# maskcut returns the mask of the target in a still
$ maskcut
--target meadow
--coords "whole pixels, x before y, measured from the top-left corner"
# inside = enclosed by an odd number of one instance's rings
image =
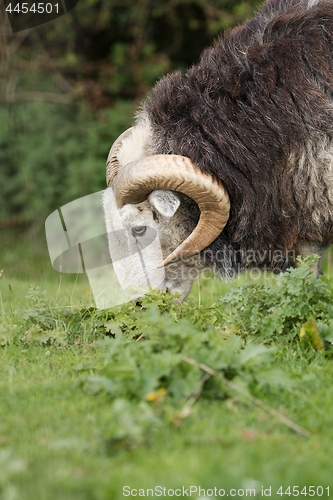
[[[105,161],[112,142],[133,123],[134,111],[159,77],[175,69],[185,71],[220,32],[246,20],[261,2],[257,0],[127,1],[80,0],[78,6],[54,22],[13,34],[0,3],[0,165],[0,500],[116,500],[130,497],[199,499],[230,497],[301,497],[326,498],[331,497],[333,432],[332,346],[333,342],[333,258],[329,253],[324,264],[325,277],[315,281],[307,262],[279,277],[250,275],[225,283],[210,279],[198,279],[184,304],[176,305],[168,295],[154,292],[136,303],[131,302],[109,310],[97,311],[86,276],[59,274],[51,268],[42,227],[47,216],[63,204],[105,188]]]
[[[307,261],[280,277],[266,276],[258,280],[241,277],[228,284],[211,279],[199,279],[184,304],[178,306],[164,294],[154,292],[137,303],[131,302],[113,309],[100,311],[95,308],[85,276],[61,275],[52,270],[43,240],[35,234],[23,237],[3,230],[1,234],[0,265],[0,342],[1,346],[0,383],[0,498],[4,500],[117,499],[136,496],[153,498],[177,496],[182,498],[259,497],[283,498],[295,497],[329,498],[333,487],[331,468],[333,439],[332,408],[333,281],[330,277],[331,257],[325,258],[325,278],[314,280]]]

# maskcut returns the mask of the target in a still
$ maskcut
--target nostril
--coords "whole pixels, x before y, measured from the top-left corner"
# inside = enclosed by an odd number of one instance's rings
[[[166,291],[167,293],[171,293],[171,289],[168,287],[166,287]]]

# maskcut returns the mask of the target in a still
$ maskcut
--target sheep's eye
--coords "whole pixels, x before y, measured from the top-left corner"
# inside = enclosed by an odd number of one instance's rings
[[[133,237],[143,236],[146,232],[147,228],[147,226],[136,226],[134,227],[133,227],[131,232],[132,232]]]

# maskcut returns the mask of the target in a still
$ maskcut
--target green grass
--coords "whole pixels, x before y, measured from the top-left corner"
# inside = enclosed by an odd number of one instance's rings
[[[5,500],[122,499],[124,486],[138,490],[159,486],[168,489],[199,487],[206,489],[257,489],[257,497],[261,497],[262,488],[272,488],[271,498],[287,498],[277,494],[279,487],[333,486],[331,470],[333,438],[333,373],[331,331],[332,314],[331,307],[332,281],[312,280],[305,265],[295,274],[289,274],[281,286],[275,279],[252,283],[249,289],[243,277],[230,285],[212,280],[199,280],[184,305],[178,307],[162,294],[155,294],[138,305],[130,304],[108,311],[97,311],[92,307],[88,284],[84,276],[61,276],[50,269],[43,243],[36,236],[18,241],[9,234],[1,234],[0,269],[4,270],[0,283],[0,329],[2,346],[0,353],[0,498]],[[273,309],[288,312],[279,315],[272,329],[265,320]],[[310,315],[316,323],[303,326],[305,334],[300,338],[300,330]],[[243,287],[241,293],[229,292],[234,286]],[[193,499],[205,496],[202,491],[191,494]],[[328,258],[324,267],[329,274],[331,262]]]

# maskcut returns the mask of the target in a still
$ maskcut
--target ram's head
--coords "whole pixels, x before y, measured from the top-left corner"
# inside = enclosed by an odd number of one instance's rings
[[[203,265],[198,254],[217,238],[228,221],[230,206],[229,198],[225,187],[210,175],[201,171],[199,167],[188,158],[177,155],[144,155],[142,145],[138,145],[138,137],[142,137],[142,131],[137,131],[135,126],[121,135],[112,146],[107,162],[107,184],[113,192],[119,211],[123,227],[137,240],[143,237],[148,227],[156,230],[164,257],[157,267],[165,266],[165,280],[158,287],[164,290],[181,293],[181,301],[189,292],[193,282]],[[108,189],[103,199],[107,225],[110,214],[107,207],[108,198]]]

